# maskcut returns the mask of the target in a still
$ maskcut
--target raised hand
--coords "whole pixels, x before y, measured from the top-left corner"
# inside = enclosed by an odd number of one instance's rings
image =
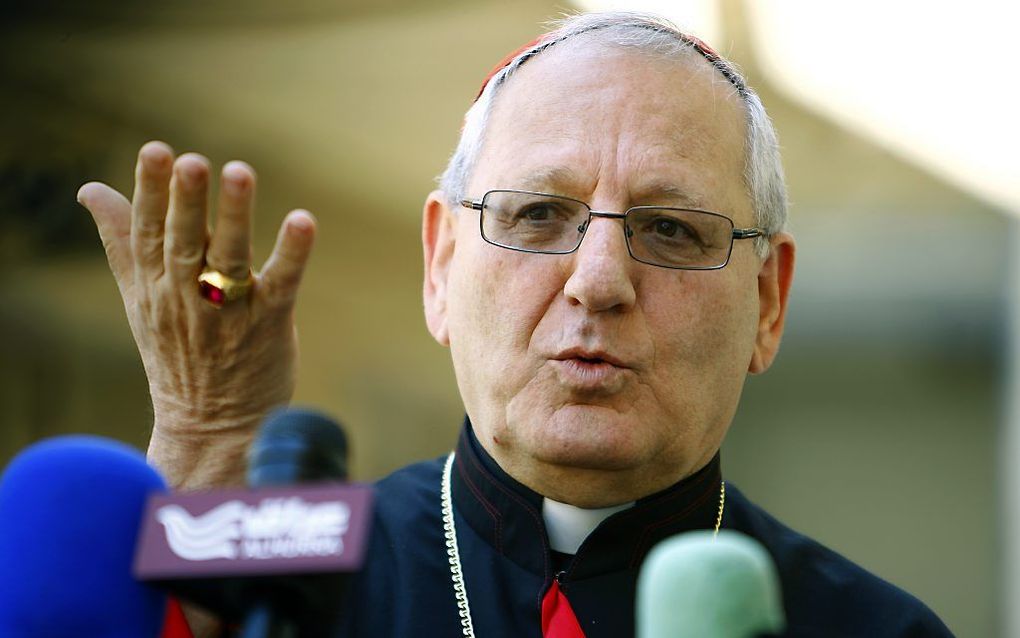
[[[284,219],[273,252],[259,273],[251,271],[251,222],[255,181],[253,169],[243,162],[228,162],[221,171],[215,230],[210,231],[207,212],[210,165],[201,155],[187,153],[175,159],[168,145],[151,141],[139,151],[132,202],[105,184],[90,182],[80,188],[77,198],[93,215],[121,294],[149,384],[155,419],[148,455],[175,487],[197,487],[242,483],[246,449],[259,422],[272,408],[288,402],[293,394],[297,351],[294,308],[298,287],[313,244],[316,221],[307,211],[294,210]],[[250,292],[217,307],[201,294],[198,279],[206,267],[242,282],[253,276]]]

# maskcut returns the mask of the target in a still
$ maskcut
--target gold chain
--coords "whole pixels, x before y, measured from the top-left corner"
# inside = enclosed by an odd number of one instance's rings
[[[726,491],[725,487],[726,487],[725,481],[721,481],[720,496],[718,511],[713,536],[714,539],[718,534],[721,526],[724,510]]]

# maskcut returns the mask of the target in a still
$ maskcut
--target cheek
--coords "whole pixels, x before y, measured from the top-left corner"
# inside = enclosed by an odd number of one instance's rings
[[[730,274],[724,270],[686,273],[683,287],[658,286],[656,303],[647,305],[648,322],[655,349],[657,381],[667,394],[679,395],[685,404],[693,397],[699,397],[707,404],[741,386],[752,354],[757,322],[757,288],[746,283],[746,278],[737,278],[735,270]],[[675,295],[662,296],[664,290],[675,290]]]
[[[542,317],[543,297],[540,291],[541,273],[527,256],[479,242],[480,246],[472,246],[456,256],[451,271],[448,306],[451,317],[451,348],[455,339],[463,346],[476,348],[484,351],[526,347],[534,327]]]
[[[501,283],[497,277],[485,276],[487,269],[483,261],[461,251],[455,255],[449,281],[448,304],[451,346],[453,350],[474,348],[476,343],[487,343],[500,332],[494,328],[504,321],[503,309],[492,302],[497,299]]]
[[[473,244],[470,239],[459,244],[450,275],[448,294],[448,319],[451,353],[465,405],[474,421],[504,419],[499,409],[528,382],[536,364],[527,356],[535,329],[558,290],[554,284],[550,264],[542,264],[542,257],[515,252],[484,244],[479,237]]]

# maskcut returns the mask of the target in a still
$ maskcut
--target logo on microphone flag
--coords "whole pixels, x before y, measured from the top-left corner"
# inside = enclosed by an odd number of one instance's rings
[[[256,506],[249,506],[238,500],[229,501],[200,516],[194,517],[178,504],[168,504],[156,510],[155,517],[165,528],[167,543],[172,551],[184,560],[236,559],[240,557],[258,559],[305,556],[325,556],[343,552],[343,535],[347,530],[350,517],[350,507],[341,500],[309,504],[299,497],[265,498]]]
[[[135,573],[142,579],[329,571],[344,571],[362,564],[370,521],[371,489],[365,486],[336,484],[231,490],[170,495],[153,495],[148,503],[135,559]]]

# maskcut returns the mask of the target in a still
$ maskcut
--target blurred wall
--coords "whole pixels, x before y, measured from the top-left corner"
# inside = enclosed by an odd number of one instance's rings
[[[421,318],[420,205],[454,145],[461,118],[491,64],[539,31],[538,24],[564,8],[547,2],[303,2],[280,9],[278,3],[181,2],[170,5],[45,2],[9,11],[0,38],[0,216],[0,466],[29,441],[60,432],[95,432],[145,446],[151,422],[146,385],[115,288],[88,214],[73,202],[78,184],[96,178],[130,192],[134,152],[147,139],[164,139],[178,151],[199,150],[216,164],[243,157],[260,171],[255,257],[265,258],[284,212],[300,205],[318,215],[321,233],[298,307],[302,354],[297,402],[319,406],[344,420],[353,437],[355,476],[370,480],[412,460],[441,454],[452,446],[462,413],[447,353],[429,338]],[[783,145],[800,255],[784,351],[770,373],[751,379],[723,455],[725,474],[775,515],[926,600],[960,636],[991,636],[997,633],[994,449],[999,418],[1005,221],[996,212],[855,136],[793,105],[758,81],[753,53],[736,40],[729,51],[748,71],[776,122]]]

